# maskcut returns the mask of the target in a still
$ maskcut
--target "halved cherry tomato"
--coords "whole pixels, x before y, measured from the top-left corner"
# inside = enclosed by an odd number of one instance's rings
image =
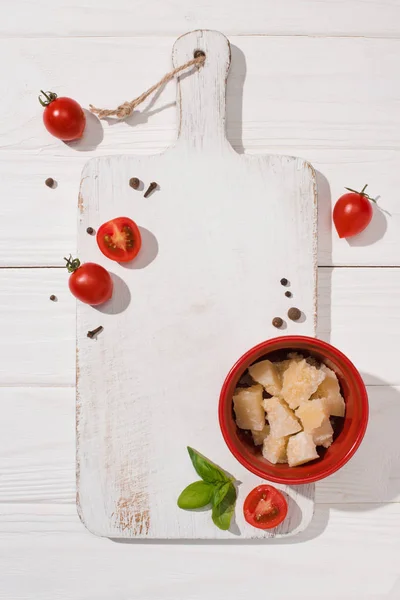
[[[333,214],[333,220],[337,231],[340,238],[346,238],[351,237],[360,233],[369,225],[373,215],[373,211],[371,202],[377,202],[365,192],[366,187],[365,185],[361,192],[357,192],[349,188],[345,188],[350,191],[339,198],[334,207]]]
[[[268,485],[260,485],[251,491],[245,500],[243,510],[246,521],[251,525],[260,529],[270,529],[275,527],[281,523],[286,517],[288,509],[287,503],[285,498],[281,492],[272,486]]]
[[[74,296],[82,302],[93,306],[102,304],[111,298],[113,290],[113,281],[108,271],[100,265],[88,262],[81,265],[79,259],[74,259],[70,256],[67,260],[66,267],[71,274],[69,278],[69,289]]]
[[[141,237],[139,229],[134,221],[126,217],[120,217],[111,220],[100,226],[96,235],[98,246],[103,254],[112,260],[119,262],[128,262],[134,259],[140,251],[141,245]]]

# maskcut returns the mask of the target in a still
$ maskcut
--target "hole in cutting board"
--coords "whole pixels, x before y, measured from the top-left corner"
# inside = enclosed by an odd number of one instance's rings
[[[201,56],[205,57],[206,55],[204,51],[198,49],[196,50],[195,50],[193,54],[194,58],[197,58]]]

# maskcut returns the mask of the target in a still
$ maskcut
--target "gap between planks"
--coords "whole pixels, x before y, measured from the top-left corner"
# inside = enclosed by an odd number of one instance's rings
[[[398,265],[317,265],[318,269],[380,269],[400,269],[400,264]],[[4,266],[0,266],[0,270],[11,270],[34,269],[66,269],[65,265],[46,265],[14,266],[6,266],[2,265]]]
[[[228,37],[250,37],[281,38],[334,39],[359,39],[394,40],[400,40],[400,35],[387,35],[375,34],[365,35],[335,34],[313,33],[315,34],[282,32],[274,33],[249,33],[243,32],[241,33],[231,32],[224,30],[224,34]],[[137,33],[133,35],[124,34],[122,35],[108,35],[104,34],[100,35],[75,35],[71,36],[65,35],[11,35],[0,34],[0,40],[23,40],[52,39],[63,40],[86,39],[103,39],[112,40],[153,37],[154,38],[162,38],[178,36],[182,35],[182,30],[174,32],[154,32]]]

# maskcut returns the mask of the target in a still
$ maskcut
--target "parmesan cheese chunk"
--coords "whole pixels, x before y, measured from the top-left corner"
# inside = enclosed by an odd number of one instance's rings
[[[304,431],[310,432],[320,426],[328,416],[326,406],[322,399],[314,399],[303,402],[295,412],[295,414],[300,420],[303,426]]]
[[[261,385],[255,385],[248,388],[236,388],[233,399],[234,409],[236,417],[236,423],[239,428],[250,430],[261,431],[265,425],[265,412],[262,405],[263,395],[263,389]]]
[[[288,442],[287,451],[288,462],[290,467],[297,466],[319,458],[313,438],[312,434],[303,431],[289,438]]]
[[[270,462],[274,464],[281,463],[287,463],[286,446],[287,448],[288,438],[286,437],[276,438],[269,434],[264,440],[263,444],[262,453],[264,458]]]
[[[283,382],[281,394],[285,400],[292,409],[296,409],[299,405],[308,400],[325,378],[325,372],[310,365],[304,359],[299,361],[293,360],[283,375]]]
[[[321,382],[313,396],[313,398],[323,398],[329,415],[333,416],[344,417],[345,413],[345,403],[340,391],[339,382],[335,373],[324,364],[322,364],[321,369],[325,374],[325,379]]]
[[[268,360],[264,360],[250,366],[248,370],[253,380],[262,385],[269,394],[276,395],[280,392],[282,385],[281,376],[275,364]]]
[[[302,428],[299,422],[293,413],[282,399],[274,397],[263,400],[263,405],[267,413],[267,417],[271,430],[271,435],[277,438],[284,437],[299,432]]]
[[[265,438],[269,435],[270,431],[270,427],[267,423],[261,431],[257,431],[253,430],[251,431],[254,443],[256,446],[261,445],[262,445]]]
[[[312,431],[313,441],[318,446],[323,446],[327,448],[332,444],[334,431],[330,422],[329,417],[326,417],[320,426]]]

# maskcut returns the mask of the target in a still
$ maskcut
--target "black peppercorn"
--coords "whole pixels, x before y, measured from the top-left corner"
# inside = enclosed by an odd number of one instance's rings
[[[274,317],[272,321],[272,325],[277,328],[278,328],[282,327],[283,323],[283,319],[279,317]]]
[[[292,293],[290,291],[286,291],[285,294],[285,296],[289,298],[292,297]]]
[[[53,293],[50,297],[51,302],[52,301],[56,301],[57,299],[55,295]]]
[[[281,285],[283,286],[287,286],[289,282],[288,281],[286,278],[282,278],[280,281]]]
[[[92,235],[94,233],[94,229],[92,227],[88,227],[86,230],[86,232],[90,235]]]
[[[53,188],[55,183],[54,179],[52,178],[47,178],[45,181],[45,185],[49,187],[49,188]]]
[[[288,316],[291,320],[295,321],[299,320],[301,316],[301,312],[298,308],[294,307],[293,307],[288,310]]]
[[[129,180],[129,184],[132,188],[136,190],[138,189],[140,185],[140,181],[138,178],[134,177]]]

